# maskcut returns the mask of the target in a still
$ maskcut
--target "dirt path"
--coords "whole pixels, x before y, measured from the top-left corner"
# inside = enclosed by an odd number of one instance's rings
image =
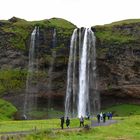
[[[99,124],[96,120],[92,120],[91,123],[91,127],[103,126],[107,126],[112,124],[117,123],[117,120],[106,120],[105,124],[101,119],[100,123]]]

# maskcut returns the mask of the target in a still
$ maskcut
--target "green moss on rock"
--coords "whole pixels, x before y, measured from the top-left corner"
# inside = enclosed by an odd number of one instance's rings
[[[15,92],[15,93],[19,91],[23,88],[25,88],[26,79],[27,73],[28,72],[24,70],[14,69],[5,69],[7,70],[3,69],[5,70],[0,70],[0,93],[1,95],[5,93],[8,93]]]

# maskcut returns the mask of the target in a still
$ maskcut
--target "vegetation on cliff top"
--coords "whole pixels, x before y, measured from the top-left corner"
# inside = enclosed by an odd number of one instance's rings
[[[139,42],[140,29],[139,24],[140,26],[140,19],[132,19],[130,20],[126,20],[110,23],[112,24],[108,24],[100,26],[95,26],[96,31],[95,33],[98,40],[99,38],[100,43],[105,45],[118,45],[132,43],[136,42],[135,43]]]
[[[50,19],[49,20],[50,24],[54,26],[54,27],[65,28],[72,29],[76,27],[75,25],[64,19],[60,18],[52,18]]]
[[[6,33],[7,35],[4,39],[3,41],[7,40],[8,43],[14,47],[17,48],[24,50],[26,49],[26,45],[34,26],[38,26],[41,28],[56,28],[58,31],[58,35],[62,36],[64,37],[68,35],[70,39],[70,37],[74,28],[76,28],[76,26],[66,20],[60,18],[44,19],[46,20],[36,21],[28,21],[14,17],[8,20],[1,20],[0,23],[0,31]],[[131,19],[129,20],[125,20],[117,22],[115,22],[101,26],[95,26],[96,30],[96,37],[100,40],[101,44],[121,44],[134,42],[138,42],[138,35],[140,35],[140,30],[139,26],[140,22],[140,19]]]
[[[127,19],[125,20],[124,20],[113,22],[110,24],[106,24],[106,26],[110,26],[119,25],[123,25],[134,24],[132,23],[137,24],[137,23],[140,24],[140,19]]]
[[[4,36],[3,40],[1,40],[0,44],[4,44],[1,42],[6,40],[9,44],[9,46],[23,50],[26,50],[27,45],[26,45],[32,31],[35,26],[39,26],[41,28],[54,28],[60,31],[62,30],[61,34],[66,34],[68,33],[71,37],[71,34],[74,28],[76,28],[76,26],[69,22],[63,19],[57,18],[53,18],[48,20],[34,21],[28,21],[14,17],[8,20],[1,20],[0,23],[0,34],[2,31],[2,33],[6,35],[7,36]]]
[[[0,21],[1,27],[0,26],[0,31],[4,33],[2,34],[6,34],[5,35],[1,41],[2,43],[2,41],[6,41],[8,43],[8,47],[9,46],[20,49],[25,50],[26,42],[28,37],[32,30],[32,26],[31,23],[28,22],[24,20],[15,18],[14,17],[9,20],[7,21]],[[2,45],[1,47],[3,47]]]
[[[33,25],[34,26],[39,26],[40,28],[44,27],[43,28],[45,27],[58,29],[57,28],[69,29],[73,29],[77,27],[76,26],[70,22],[64,19],[60,18],[50,18],[52,19],[48,19],[37,21],[33,21],[29,22],[31,21],[25,21]]]

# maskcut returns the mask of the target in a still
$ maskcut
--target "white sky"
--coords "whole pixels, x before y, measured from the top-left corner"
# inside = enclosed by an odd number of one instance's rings
[[[8,19],[14,16],[28,20],[39,20],[48,19],[54,17],[56,17],[63,18],[70,21],[79,27],[83,26],[88,27],[95,25],[101,25],[109,23],[120,20],[129,19],[140,18],[140,0],[0,0],[0,19]]]

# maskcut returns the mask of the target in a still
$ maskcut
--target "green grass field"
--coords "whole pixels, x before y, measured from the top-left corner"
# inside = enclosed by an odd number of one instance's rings
[[[56,129],[60,128],[60,119],[59,118],[57,119],[38,120],[33,120],[17,121],[1,121],[0,124],[0,132],[9,132],[24,131],[28,131],[35,130],[35,129],[40,131],[40,130],[42,131],[55,128]],[[79,119],[77,118],[75,119],[71,119],[71,128],[79,127]],[[87,120],[85,120],[85,124],[91,123]],[[66,128],[65,125],[64,128]]]
[[[71,119],[71,123],[70,128],[74,128],[72,129],[67,129],[61,130],[60,127],[60,119],[37,120],[16,121],[1,121],[0,124],[0,132],[9,132],[22,131],[33,130],[34,134],[24,135],[26,136],[18,135],[14,136],[10,139],[17,140],[17,139],[26,140],[95,140],[93,139],[100,140],[140,140],[140,106],[136,105],[128,105],[124,105],[113,106],[113,107],[107,109],[107,111],[114,111],[120,117],[114,117],[112,118],[118,121],[118,123],[107,126],[103,126],[91,128],[90,130],[83,130],[85,129],[80,130],[78,129],[79,125],[79,119]],[[86,120],[85,124],[90,124],[90,121]],[[129,115],[130,112],[134,112],[130,114]],[[67,126],[63,127],[66,128],[66,127]]]
[[[9,121],[1,122],[0,125],[0,131],[19,131],[30,130],[34,130],[34,133],[25,136],[19,135],[20,139],[25,140],[86,140],[95,140],[93,139],[100,140],[140,140],[140,115],[135,115],[137,116],[121,117],[117,117],[113,118],[118,120],[118,123],[107,126],[103,126],[92,128],[89,130],[82,130],[78,131],[77,127],[76,129],[75,127],[79,126],[79,120],[77,119],[71,120],[71,128],[75,128],[75,129],[67,131],[69,130],[67,129],[62,130],[60,129],[51,129],[54,128],[59,128],[60,123],[59,119],[42,120],[36,121]],[[13,136],[15,137],[13,139],[17,140],[17,136]],[[36,132],[35,130],[35,126],[37,130]]]
[[[103,109],[103,112],[111,112],[116,116],[127,116],[136,115],[140,115],[140,106],[131,104],[118,104],[120,105],[113,106],[106,109]]]
[[[54,133],[55,137],[53,139],[50,133],[50,139],[61,140],[95,140],[93,139],[100,140],[140,140],[140,116],[133,116],[131,117],[117,118],[119,119],[119,123],[110,125],[111,126],[104,126],[93,128],[89,131],[84,131],[84,130],[80,132],[75,132],[75,131],[71,133],[72,132],[65,132],[59,133],[61,132]]]

